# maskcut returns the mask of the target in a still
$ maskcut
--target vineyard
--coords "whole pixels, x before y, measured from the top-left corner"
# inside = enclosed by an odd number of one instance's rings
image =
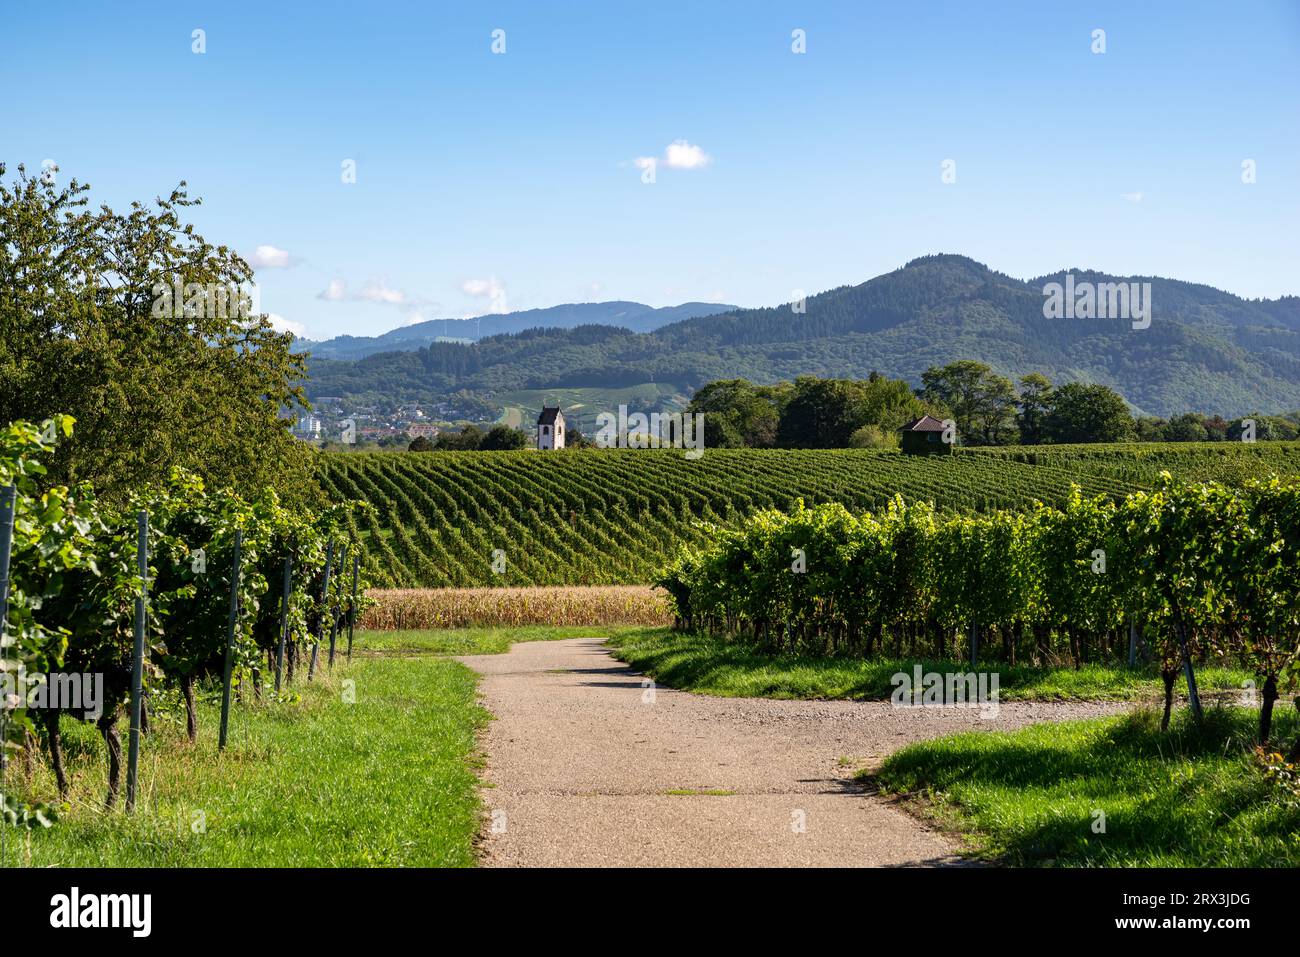
[[[1156,490],[1133,493],[1120,501],[1072,493],[1062,506],[943,519],[927,503],[909,504],[900,496],[876,513],[854,514],[837,504],[758,513],[736,530],[720,531],[703,548],[689,549],[660,577],[683,629],[748,640],[773,651],[968,660],[972,666],[991,659],[1011,666],[1030,660],[1039,666],[1146,660],[1154,663],[1165,681],[1164,725],[1168,725],[1175,681],[1183,673],[1194,713],[1201,719],[1194,665],[1204,661],[1240,663],[1257,675],[1260,695],[1259,740],[1269,741],[1273,704],[1300,674],[1300,480],[1249,482],[1243,487],[1181,482],[1165,474]]]
[[[374,507],[352,519],[351,533],[365,544],[368,575],[377,585],[392,588],[627,584],[648,583],[683,545],[703,545],[709,538],[711,525],[734,527],[758,510],[837,502],[854,512],[882,508],[897,494],[910,502],[932,502],[941,514],[987,514],[999,510],[1026,511],[1037,501],[1060,506],[1076,483],[1087,497],[1121,498],[1130,491],[1154,488],[1163,469],[1193,479],[1220,479],[1235,486],[1251,478],[1300,473],[1300,443],[1218,444],[1198,445],[1133,445],[964,450],[952,457],[921,458],[870,450],[710,450],[694,461],[673,450],[572,450],[561,452],[340,453],[322,455],[320,482],[335,501],[364,500]]]
[[[19,421],[0,430],[0,596],[4,601],[3,675],[7,697],[0,737],[6,751],[0,774],[18,753],[28,767],[36,750],[45,749],[62,799],[69,794],[62,734],[69,721],[93,726],[107,757],[106,808],[121,805],[123,751],[119,721],[129,714],[125,807],[132,811],[136,798],[136,765],[155,708],[173,697],[183,710],[189,741],[198,738],[197,685],[221,688],[220,747],[241,699],[292,704],[294,680],[310,680],[350,650],[351,627],[365,602],[359,547],[347,537],[355,503],[337,503],[315,514],[286,509],[272,490],[251,498],[206,489],[200,479],[177,468],[165,484],[141,488],[115,506],[99,501],[90,486],[41,488],[45,460],[73,430],[72,418],[60,415],[39,427]],[[2,807],[6,821],[32,828],[49,826],[58,806],[29,800],[5,787]]]

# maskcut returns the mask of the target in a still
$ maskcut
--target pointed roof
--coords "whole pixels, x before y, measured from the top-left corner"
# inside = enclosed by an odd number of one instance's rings
[[[927,414],[904,425],[900,430],[907,432],[943,432],[945,429],[943,422]]]
[[[556,423],[557,417],[563,421],[563,415],[559,406],[553,407],[548,407],[544,406],[537,421],[537,425],[552,425]]]

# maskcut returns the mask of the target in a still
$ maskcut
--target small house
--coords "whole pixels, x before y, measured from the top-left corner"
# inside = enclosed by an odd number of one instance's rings
[[[538,419],[537,446],[539,450],[561,449],[565,447],[565,421],[563,413],[559,407],[548,407],[544,406]]]
[[[946,428],[943,422],[927,414],[904,425],[901,429],[901,451],[906,454],[933,455],[952,454],[954,442],[944,440]]]

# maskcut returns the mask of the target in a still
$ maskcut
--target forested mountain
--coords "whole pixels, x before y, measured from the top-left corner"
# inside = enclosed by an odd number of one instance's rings
[[[382,352],[414,350],[438,341],[475,340],[496,335],[520,332],[532,328],[573,328],[580,325],[601,324],[619,327],[639,332],[648,332],[680,320],[735,310],[733,306],[716,303],[690,302],[675,306],[657,308],[630,301],[562,304],[557,306],[463,319],[435,319],[412,324],[374,337],[341,336],[325,341],[297,340],[297,348],[319,358],[356,359]]]
[[[485,397],[507,390],[626,386],[642,382],[673,383],[688,391],[712,380],[742,376],[758,382],[773,382],[805,374],[834,377],[864,377],[874,370],[918,384],[923,370],[961,358],[979,359],[1012,378],[1036,370],[1057,381],[1093,381],[1121,391],[1139,414],[1170,415],[1190,410],[1233,416],[1255,412],[1278,412],[1300,407],[1300,297],[1250,301],[1203,285],[1152,277],[1112,277],[1079,268],[1022,282],[957,254],[917,258],[899,269],[859,285],[836,288],[807,299],[803,314],[786,305],[686,319],[644,334],[603,324],[538,330],[484,338],[476,344],[434,343],[414,351],[371,355],[358,361],[333,361],[316,356],[311,363],[312,394],[427,401],[462,389]],[[1063,281],[1067,271],[1079,282],[1150,282],[1153,321],[1143,330],[1122,319],[1044,319],[1044,284]]]

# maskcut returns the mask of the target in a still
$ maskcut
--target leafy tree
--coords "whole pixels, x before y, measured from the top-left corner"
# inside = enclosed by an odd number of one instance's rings
[[[1041,443],[1044,438],[1044,422],[1051,408],[1053,387],[1051,381],[1045,376],[1035,372],[1024,376],[1020,379],[1019,410],[1016,419],[1020,444],[1035,445]]]
[[[49,466],[48,482],[71,485],[88,479],[107,500],[122,500],[129,489],[168,475],[172,467],[187,467],[216,485],[248,490],[270,486],[299,501],[317,494],[309,474],[312,452],[290,435],[287,411],[306,404],[302,384],[306,376],[305,356],[291,351],[293,335],[277,333],[264,315],[253,315],[241,295],[251,286],[253,271],[233,250],[208,243],[181,219],[191,205],[183,184],[150,206],[136,201],[126,213],[88,207],[87,187],[75,180],[61,189],[44,176],[29,177],[21,165],[13,184],[0,183],[0,421],[43,419],[57,412],[69,412],[78,422],[75,435],[60,445]]]
[[[434,444],[435,450],[477,450],[481,445],[484,435],[480,429],[473,425],[465,425],[459,433],[444,432],[440,433]]]
[[[434,450],[434,443],[427,436],[421,435],[413,439],[408,446],[408,451],[413,452],[426,452]]]
[[[849,439],[848,448],[870,448],[889,449],[898,448],[900,443],[898,432],[887,432],[878,425],[868,424],[854,431]]]
[[[777,444],[786,447],[809,448],[847,448],[852,435],[865,425],[877,425],[883,433],[896,431],[907,420],[924,414],[928,407],[913,394],[904,381],[889,379],[874,373],[866,380],[823,379],[811,376],[798,377],[781,416],[777,436]]]
[[[1014,439],[1016,395],[1010,380],[996,373],[986,364],[973,360],[961,360],[942,367],[931,367],[922,374],[921,398],[944,405],[951,411],[961,437],[969,444],[995,445],[1007,443]]]
[[[1194,413],[1187,413],[1175,417],[1169,421],[1164,430],[1164,441],[1182,442],[1197,441],[1207,441],[1208,433],[1202,422],[1201,417]]]
[[[516,450],[525,448],[529,440],[527,434],[521,430],[504,425],[496,425],[486,433],[479,445],[479,449],[485,451]]]
[[[700,413],[705,414],[706,442],[710,447],[743,447],[766,448],[775,445],[782,409],[793,391],[789,383],[780,383],[775,386],[758,386],[743,378],[710,382],[697,390],[686,410],[687,414]],[[710,442],[710,433],[719,442]]]
[[[1165,441],[1165,435],[1169,424],[1164,418],[1144,416],[1136,418],[1135,423],[1136,440],[1142,442],[1152,442]]]
[[[1068,383],[1055,389],[1051,410],[1044,421],[1044,433],[1048,441],[1061,444],[1130,441],[1134,436],[1134,423],[1123,397],[1109,387],[1099,384]]]

